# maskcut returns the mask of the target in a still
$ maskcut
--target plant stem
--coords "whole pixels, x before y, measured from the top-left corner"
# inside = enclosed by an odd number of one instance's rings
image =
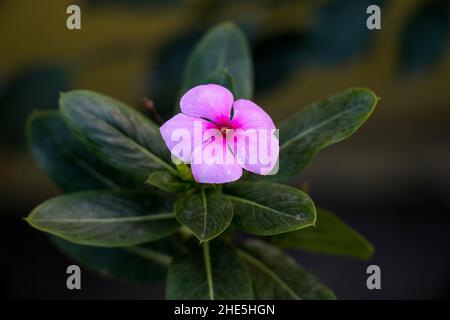
[[[209,242],[204,242],[203,245],[203,249],[205,264],[206,269],[207,279],[209,294],[211,300],[214,300],[214,292],[212,276],[211,262],[210,255],[209,246]]]
[[[146,248],[135,246],[131,246],[133,247],[124,247],[124,250],[137,255],[144,258],[154,261],[164,266],[169,266],[171,261],[171,257],[165,254],[158,252]]]
[[[153,101],[145,97],[144,97],[142,101],[144,108],[148,111],[150,118],[154,121],[159,125],[162,125],[164,122],[159,114],[156,109]]]

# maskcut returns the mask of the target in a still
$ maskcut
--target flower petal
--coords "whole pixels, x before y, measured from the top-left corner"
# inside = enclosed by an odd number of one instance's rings
[[[187,115],[193,117],[198,117],[210,120],[216,123],[221,123],[229,120],[234,99],[232,93],[227,89],[221,86],[213,84],[209,84],[205,85],[200,85],[193,88],[186,92],[182,97],[180,101],[180,107],[182,112]]]
[[[207,183],[220,184],[235,181],[241,177],[243,173],[242,167],[237,162],[235,158],[229,150],[224,140],[222,141],[211,141],[195,148],[193,154],[191,164],[191,168],[194,179],[199,183]],[[216,151],[222,150],[221,156],[214,152],[210,152],[214,147]]]
[[[236,134],[236,143],[234,147],[235,152],[239,164],[241,164],[243,168],[251,172],[261,175],[272,175],[278,173],[279,142],[276,129],[258,129],[254,130],[252,129],[243,132],[238,130]]]
[[[204,130],[214,125],[202,119],[190,117],[183,114],[179,113],[166,122],[160,127],[160,131],[163,138],[172,155],[184,162],[189,163],[194,147],[194,139],[196,133],[200,140],[198,143],[201,144],[202,135]],[[193,129],[196,128],[197,132]]]
[[[251,129],[249,128],[256,129],[264,128],[267,129],[275,129],[275,126],[270,116],[260,107],[253,102],[249,100],[245,99],[240,99],[235,101],[233,107],[234,113],[233,118],[231,122],[234,128]]]
[[[260,107],[251,101],[245,99],[241,99],[234,102],[234,115],[232,121],[232,125],[236,129],[235,133],[236,137],[236,144],[234,147],[235,153],[244,169],[260,175],[276,174],[278,168],[279,144],[278,133],[272,120],[268,114]]]

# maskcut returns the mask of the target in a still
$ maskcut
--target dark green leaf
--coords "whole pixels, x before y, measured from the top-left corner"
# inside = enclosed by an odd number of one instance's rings
[[[280,158],[279,170],[277,174],[271,177],[276,180],[281,181],[289,180],[303,169],[306,165],[317,152],[325,147],[340,141],[348,137],[360,127],[370,115],[374,109],[378,99],[374,93],[367,89],[351,89],[342,93],[335,95],[323,100],[316,102],[282,123],[279,128],[280,136]]]
[[[26,219],[32,226],[40,230],[56,235],[72,242],[88,245],[110,247],[129,246],[157,240],[172,234],[179,227],[170,208],[171,204],[167,200],[148,194],[143,195],[124,191],[119,192],[107,191],[85,191],[56,197],[46,201],[34,209]]]
[[[284,185],[268,182],[241,182],[225,186],[224,191],[232,202],[234,214],[233,223],[236,227],[246,232],[259,235],[273,235],[290,231],[306,227],[314,224],[316,217],[315,207],[310,197],[305,193],[297,189]]]
[[[272,300],[275,299],[336,299],[332,291],[317,281],[313,276],[309,274],[290,257],[285,255],[277,248],[258,240],[251,239],[246,241],[243,246],[244,250],[240,252],[242,258],[247,264],[253,284],[253,291],[256,299]]]
[[[232,77],[229,72],[228,69],[224,68],[224,69],[217,70],[207,76],[205,83],[211,83],[220,85],[229,89],[233,94],[234,96],[236,90],[233,81]]]
[[[222,85],[227,85],[231,81],[234,87],[229,90],[234,92],[235,99],[244,98],[251,98],[253,94],[253,67],[249,47],[245,37],[239,29],[232,23],[225,23],[215,27],[205,35],[194,49],[188,61],[182,87],[182,93],[195,86],[222,79]]]
[[[169,153],[163,142],[158,126],[135,110],[109,97],[90,91],[72,91],[61,95],[60,102],[60,108],[63,118],[79,140],[85,144],[91,151],[114,168],[132,175],[144,183],[150,174],[155,171],[166,170],[176,174],[176,170],[169,164]]]
[[[155,187],[167,192],[179,192],[187,190],[192,184],[187,183],[179,178],[170,173],[166,171],[159,171],[151,174],[148,179],[146,183],[147,183]]]
[[[132,185],[131,181],[126,177],[90,154],[82,144],[74,138],[66,126],[58,111],[40,111],[34,113],[29,117],[27,127],[27,134],[32,153],[42,167],[61,189],[66,192],[72,192],[84,190],[109,188],[114,189]]]
[[[324,253],[350,256],[358,258],[367,259],[372,256],[374,249],[372,245],[363,237],[328,210],[317,208],[317,221],[315,227],[306,228],[306,229],[293,232],[277,236],[272,239],[273,243],[283,248],[293,248]]]
[[[207,189],[202,188],[199,192],[188,192],[180,197],[175,204],[174,209],[178,221],[188,227],[200,241],[207,241],[221,234],[229,225],[233,216],[233,207],[230,201],[220,191]]]
[[[63,253],[81,265],[103,276],[109,277],[124,281],[142,283],[155,281],[159,281],[165,279],[174,249],[174,245],[172,241],[168,239],[161,240],[140,246],[136,246],[119,248],[109,248],[88,246],[71,243],[60,238],[52,236],[51,240]]]
[[[166,290],[166,295],[168,299],[208,299],[213,300],[232,299],[236,300],[243,299],[252,299],[253,297],[251,282],[246,268],[235,249],[219,241],[214,241],[205,243],[200,246],[195,243],[191,243],[189,251],[184,254],[174,258],[172,263],[169,268]]]

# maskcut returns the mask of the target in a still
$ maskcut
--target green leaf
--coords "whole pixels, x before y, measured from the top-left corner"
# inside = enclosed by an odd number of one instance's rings
[[[110,248],[87,246],[72,243],[57,237],[52,236],[51,241],[68,257],[83,266],[103,276],[112,278],[128,282],[142,283],[158,281],[165,279],[174,249],[174,245],[172,241],[166,239],[146,244],[141,246],[137,246],[118,248]]]
[[[35,158],[56,184],[65,192],[72,192],[84,190],[109,188],[113,189],[117,189],[128,186],[132,186],[132,182],[125,176],[90,154],[82,144],[73,137],[61,117],[58,111],[36,111],[31,114],[27,123],[27,134],[30,147]]]
[[[183,181],[177,177],[166,171],[158,171],[151,174],[147,180],[146,184],[147,183],[155,187],[167,192],[179,192],[184,191],[191,187],[192,185]]]
[[[90,91],[77,90],[62,94],[60,100],[60,111],[65,121],[81,142],[87,146],[89,150],[113,167],[133,176],[144,183],[149,174],[156,171],[167,170],[176,175],[176,170],[169,163],[170,159],[168,150],[164,144],[158,126],[135,110],[109,97]]]
[[[297,189],[284,185],[268,182],[239,182],[224,187],[224,191],[232,202],[234,214],[233,223],[236,227],[246,232],[258,235],[273,235],[291,231],[309,226],[315,224],[316,214],[314,204],[310,197],[305,193]]]
[[[371,91],[367,89],[351,89],[317,102],[309,106],[281,124],[279,128],[280,136],[280,153],[279,157],[280,161],[278,174],[271,176],[274,180],[282,181],[289,180],[302,170],[317,152],[325,147],[338,142],[348,137],[360,127],[370,115],[373,111],[378,100],[375,94]]]
[[[184,163],[179,163],[181,164],[176,165],[176,168],[179,176],[183,181],[187,181],[191,182],[194,181],[191,170],[190,169],[188,165]]]
[[[234,94],[235,99],[244,98],[251,98],[253,94],[253,66],[249,46],[244,35],[234,23],[224,23],[213,28],[203,37],[194,49],[188,60],[183,82],[182,87],[182,93],[193,87],[198,85],[212,82],[227,86]]]
[[[233,79],[227,68],[223,68],[215,71],[213,73],[209,74],[204,83],[212,83],[220,85],[227,88],[232,92],[234,97],[236,94],[236,90],[233,81]]]
[[[168,299],[187,299],[191,300],[200,299],[219,300],[232,299],[236,300],[253,298],[252,287],[248,272],[236,249],[231,247],[220,241],[204,242],[201,246],[195,243],[191,243],[188,251],[180,256],[174,258],[169,268],[167,280],[166,295]]]
[[[67,195],[59,196],[46,201],[34,209],[26,219],[33,227],[79,244],[108,247],[129,246],[157,240],[167,236],[176,231],[179,226],[170,209],[170,202],[162,198],[148,194],[139,194],[130,192],[98,191],[86,191]]]
[[[306,229],[293,232],[277,236],[271,239],[271,242],[282,248],[292,248],[331,254],[350,256],[363,259],[368,259],[373,255],[374,247],[364,237],[348,226],[334,214],[327,210],[321,208],[317,208],[317,221],[315,227],[306,228]]]
[[[188,227],[200,241],[207,241],[221,234],[230,225],[233,215],[233,207],[230,201],[220,191],[202,188],[199,192],[187,192],[178,199],[175,204],[174,209],[177,220]]]
[[[292,299],[296,300],[305,299],[335,299],[334,293],[328,288],[316,280],[313,276],[309,274],[290,257],[285,255],[277,248],[261,241],[253,239],[245,241],[243,247],[243,251],[240,251],[241,256],[248,266],[253,285],[253,291],[256,299],[270,300],[281,299]]]

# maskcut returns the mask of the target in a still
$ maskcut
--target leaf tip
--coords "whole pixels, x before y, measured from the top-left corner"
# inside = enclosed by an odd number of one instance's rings
[[[245,36],[243,32],[236,22],[231,20],[229,20],[221,23],[211,29],[207,34],[212,34],[218,31],[230,31],[232,32],[240,38],[245,40]]]
[[[147,178],[144,183],[144,184],[148,184],[153,185],[153,184],[152,182],[154,173],[151,173]]]
[[[225,21],[218,25],[217,28],[238,28],[236,23],[234,21],[230,20],[226,21]]]
[[[362,258],[365,260],[369,260],[370,259],[374,256],[375,250],[375,246],[368,241],[366,241],[366,247],[367,251],[366,252]]]
[[[29,225],[34,228],[37,228],[34,224],[31,218],[31,214],[26,217],[22,217],[22,220],[26,222]]]

